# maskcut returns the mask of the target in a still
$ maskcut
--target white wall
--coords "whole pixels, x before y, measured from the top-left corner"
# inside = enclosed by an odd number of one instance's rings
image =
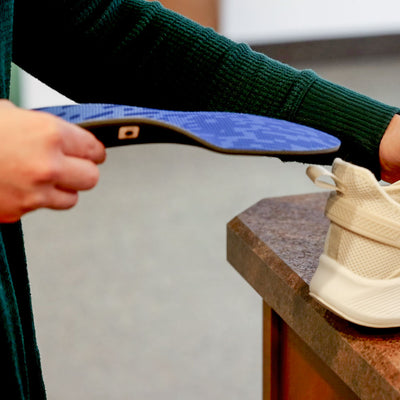
[[[20,99],[20,106],[27,109],[36,108],[55,105],[63,105],[73,103],[71,100],[45,85],[25,72],[19,69],[18,75],[19,73],[20,87],[21,92]]]
[[[332,1],[320,0],[221,0],[221,32],[235,40],[268,43],[283,41],[290,41],[320,38],[334,38],[346,36],[356,36],[374,34],[396,33],[400,32],[400,0],[338,0]]]

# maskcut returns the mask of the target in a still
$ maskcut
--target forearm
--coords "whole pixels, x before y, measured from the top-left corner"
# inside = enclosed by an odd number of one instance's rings
[[[65,1],[40,0],[33,2],[26,0],[16,0],[14,54],[15,60],[36,76],[79,101],[107,101],[163,108],[209,110],[213,109],[245,112],[276,116],[281,113],[294,88],[302,85],[296,81],[310,81],[301,72],[254,52],[246,44],[237,44],[207,28],[202,27],[164,8],[159,3],[137,0],[91,1],[89,8],[83,0]]]
[[[43,10],[34,16],[30,13],[40,8],[39,3],[17,0],[16,21],[16,59],[26,68],[59,90],[78,101],[123,103],[152,107],[188,110],[222,110],[260,114],[290,120],[317,128],[339,137],[342,142],[341,152],[334,154],[369,168],[378,174],[379,170],[378,149],[380,140],[392,117],[398,110],[322,80],[311,71],[300,71],[252,51],[246,44],[238,44],[169,11],[156,3],[136,0],[93,1],[89,11],[85,1],[40,1]],[[44,11],[48,7],[55,16],[49,22]],[[313,160],[330,163],[332,157],[326,156]],[[29,28],[37,18],[38,22]]]

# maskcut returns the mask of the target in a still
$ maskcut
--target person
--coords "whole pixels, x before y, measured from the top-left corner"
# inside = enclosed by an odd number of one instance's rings
[[[314,157],[297,157],[297,161],[330,163],[333,157],[340,157],[366,167],[390,183],[400,178],[399,108],[384,104],[322,79],[311,70],[300,71],[251,50],[246,44],[236,43],[165,8],[160,3],[137,0],[2,0],[0,7],[0,99],[0,142],[0,359],[2,392],[12,399],[41,399],[46,397],[35,334],[20,218],[26,213],[41,207],[67,209],[76,204],[79,191],[91,189],[97,182],[99,175],[97,165],[106,159],[104,147],[88,132],[46,113],[21,109],[8,102],[11,60],[39,79],[77,102],[104,102],[166,109],[226,111],[250,113],[284,119],[316,128],[336,136],[343,142],[337,154]]]

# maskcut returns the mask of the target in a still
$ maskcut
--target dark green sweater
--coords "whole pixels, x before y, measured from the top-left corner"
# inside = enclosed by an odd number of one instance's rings
[[[246,112],[276,117],[312,126],[335,135],[343,141],[340,152],[334,155],[370,168],[374,173],[379,173],[378,148],[381,137],[397,108],[387,106],[323,80],[310,71],[299,71],[254,52],[246,44],[237,44],[215,33],[162,8],[158,3],[135,0],[1,0],[0,5],[0,97],[7,98],[9,91],[9,75],[11,59],[36,77],[78,102],[105,102],[185,110],[222,110]],[[40,399],[45,397],[33,325],[28,280],[20,224],[10,224],[1,226],[0,247],[0,362],[2,369],[0,398],[7,389],[11,399]],[[331,162],[332,155],[309,160],[303,157],[297,160]]]

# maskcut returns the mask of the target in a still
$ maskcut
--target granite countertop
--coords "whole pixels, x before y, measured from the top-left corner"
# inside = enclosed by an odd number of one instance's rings
[[[322,252],[329,221],[325,218],[323,213],[328,193],[315,194],[283,197],[262,200],[230,221],[227,228],[227,252],[228,260],[265,301],[361,399],[400,399],[400,329],[375,329],[362,327],[343,320],[327,310],[309,296],[308,284],[318,264],[318,258]]]

